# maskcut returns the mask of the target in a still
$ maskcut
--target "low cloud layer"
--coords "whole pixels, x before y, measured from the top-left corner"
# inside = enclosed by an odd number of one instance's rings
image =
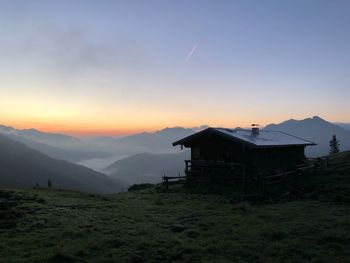
[[[3,42],[0,53],[3,58],[7,58],[7,62],[16,66],[20,65],[43,72],[52,74],[56,74],[61,77],[78,77],[86,74],[100,72],[112,72],[118,70],[124,70],[142,68],[146,63],[146,52],[142,46],[126,37],[121,36],[116,39],[107,40],[102,41],[96,36],[89,35],[86,30],[77,27],[67,28],[60,28],[56,26],[41,26],[29,34],[22,36],[22,40],[18,43],[13,44],[14,39],[9,39],[7,43]]]

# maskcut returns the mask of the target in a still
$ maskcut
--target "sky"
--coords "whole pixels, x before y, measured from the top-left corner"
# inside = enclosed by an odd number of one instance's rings
[[[191,127],[206,124],[211,126],[230,127],[245,127],[253,123],[264,125],[283,121],[290,118],[299,119],[317,115],[334,122],[350,122],[349,100],[350,96],[350,1],[344,0],[264,0],[229,0],[172,0],[105,1],[91,0],[22,0],[0,0],[0,123],[19,128],[36,128],[46,131],[85,135],[93,134],[116,135],[155,130],[175,126]]]

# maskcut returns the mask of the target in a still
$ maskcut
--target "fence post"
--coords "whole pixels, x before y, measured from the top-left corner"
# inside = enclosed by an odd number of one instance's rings
[[[164,177],[166,181],[166,188],[167,190],[169,186],[168,183],[168,179],[169,181],[168,176],[167,178],[164,173],[164,176]]]

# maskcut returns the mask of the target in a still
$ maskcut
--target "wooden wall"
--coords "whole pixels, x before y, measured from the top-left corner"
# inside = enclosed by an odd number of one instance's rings
[[[304,150],[305,146],[297,146],[293,147],[281,147],[261,149],[256,149],[252,150],[250,154],[250,158],[251,164],[254,170],[260,173],[267,173],[276,171],[281,170],[286,170],[294,168],[297,165],[301,163],[305,160]]]
[[[206,134],[195,140],[193,140],[190,145],[186,145],[186,147],[191,147],[191,160],[204,160],[208,161],[211,160],[215,161],[236,162],[243,163],[247,159],[247,155],[246,146],[240,143],[232,141],[227,140],[221,137],[214,134]]]

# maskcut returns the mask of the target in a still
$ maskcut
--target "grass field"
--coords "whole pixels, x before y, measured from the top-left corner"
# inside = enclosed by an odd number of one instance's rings
[[[192,192],[176,187],[166,192],[163,188],[157,187],[109,196],[100,196],[49,189],[1,189],[0,194],[0,262],[176,262],[350,262],[350,153],[342,153],[331,160],[331,165],[324,173],[293,182],[300,190],[297,195],[287,194],[284,188],[279,193],[254,204],[244,202],[238,203],[234,201],[233,194],[216,192],[207,194]]]

